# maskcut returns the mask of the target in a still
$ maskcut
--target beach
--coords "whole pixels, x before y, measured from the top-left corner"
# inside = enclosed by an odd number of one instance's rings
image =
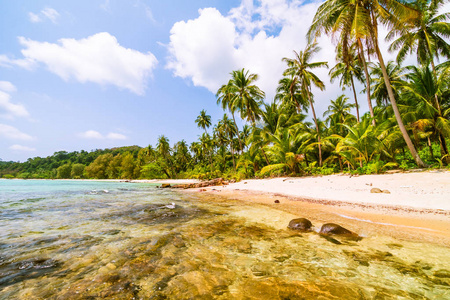
[[[339,223],[362,235],[371,235],[382,234],[402,239],[429,242],[450,246],[450,172],[443,170],[375,175],[366,175],[354,176],[343,174],[316,177],[257,179],[247,180],[222,186],[213,186],[201,189],[206,194],[214,194],[237,200],[264,204],[283,211],[291,213],[293,217],[306,217],[316,222],[319,227],[322,223],[332,222]],[[289,220],[281,220],[277,222],[272,222],[274,227],[286,227]],[[375,188],[390,193],[374,193],[370,191]],[[193,193],[199,191],[199,189],[192,189]]]

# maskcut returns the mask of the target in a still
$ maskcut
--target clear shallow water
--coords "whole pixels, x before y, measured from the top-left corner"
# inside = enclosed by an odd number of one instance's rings
[[[284,228],[291,218],[289,214],[258,205],[250,205],[220,198],[199,197],[156,188],[150,184],[80,181],[38,181],[0,180],[0,299],[275,299],[450,299],[450,249],[430,244],[404,242],[385,237],[367,237],[358,242],[339,239],[342,244],[335,244],[314,233],[298,233]]]

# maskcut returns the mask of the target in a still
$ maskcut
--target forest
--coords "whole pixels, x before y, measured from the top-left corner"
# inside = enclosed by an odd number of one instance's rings
[[[327,0],[320,6],[308,31],[306,47],[282,59],[286,68],[279,82],[275,99],[265,99],[265,93],[257,86],[258,76],[245,68],[232,71],[228,80],[217,90],[216,102],[224,111],[223,117],[214,125],[204,109],[194,121],[203,133],[198,140],[189,144],[182,140],[171,144],[166,136],[160,135],[156,144],[145,147],[134,146],[90,151],[70,152],[60,151],[46,158],[34,157],[22,163],[0,161],[0,177],[7,178],[92,178],[104,179],[197,178],[201,179],[222,177],[232,179],[278,176],[324,175],[343,172],[358,174],[381,173],[392,169],[435,168],[448,168],[450,161],[448,146],[450,135],[450,46],[447,42],[450,36],[449,12],[438,14],[445,0],[389,1],[363,1]],[[329,101],[328,108],[321,117],[316,114],[315,101],[320,99],[320,92],[312,92],[312,88],[323,91],[328,81],[338,81],[343,90],[348,90],[352,97],[342,94]],[[320,50],[316,38],[326,36],[336,42],[336,66],[313,58]],[[381,38],[389,42],[389,51],[396,53],[396,61],[385,61],[379,43]],[[318,68],[329,68],[329,78],[319,78],[315,73]],[[413,55],[418,63],[412,65],[402,65],[408,55]],[[380,25],[389,29],[387,37],[379,37]],[[363,113],[359,109],[363,97],[370,111]],[[244,123],[241,129],[237,124],[237,117]],[[354,86],[364,86],[358,91]]]

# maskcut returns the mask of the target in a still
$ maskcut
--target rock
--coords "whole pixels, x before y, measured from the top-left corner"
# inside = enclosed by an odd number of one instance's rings
[[[382,193],[389,194],[390,194],[390,191],[388,190],[382,190]]]
[[[170,188],[171,186],[171,185],[166,183],[164,184],[165,183],[161,184],[160,188]]]
[[[359,236],[355,233],[337,224],[331,223],[327,223],[322,226],[320,231],[319,234],[324,235],[335,235],[351,237],[357,237]]]
[[[198,183],[186,184],[178,184],[171,187],[174,188],[180,188],[184,189],[193,188],[200,188],[212,186],[216,186],[227,185],[228,183],[221,178],[217,178],[215,179]]]
[[[372,193],[382,193],[383,191],[381,189],[377,188],[373,188],[369,191]]]
[[[275,200],[274,203],[280,203],[280,201],[279,200]]]
[[[294,219],[289,222],[288,228],[295,230],[307,231],[311,231],[312,224],[308,219],[304,218],[297,218],[299,219]]]

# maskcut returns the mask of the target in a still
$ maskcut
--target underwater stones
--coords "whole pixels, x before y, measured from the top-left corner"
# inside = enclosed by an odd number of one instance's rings
[[[359,236],[355,233],[337,224],[331,223],[327,223],[322,226],[320,231],[319,234],[324,235],[336,235],[348,237],[357,237]]]
[[[288,228],[295,230],[306,231],[311,231],[312,225],[312,224],[308,219],[304,218],[296,218],[298,219],[294,219],[289,222]]]

